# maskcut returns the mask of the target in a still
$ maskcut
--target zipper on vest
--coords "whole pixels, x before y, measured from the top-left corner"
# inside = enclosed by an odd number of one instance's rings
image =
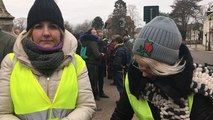
[[[47,83],[46,81],[47,85],[47,96],[49,96],[49,82],[50,78],[48,76],[47,79]]]

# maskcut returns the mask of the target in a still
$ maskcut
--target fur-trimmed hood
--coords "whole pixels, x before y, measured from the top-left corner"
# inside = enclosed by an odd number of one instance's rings
[[[99,40],[98,36],[97,36],[90,34],[85,34],[81,36],[80,39],[81,42],[89,40],[87,41],[94,41],[98,42]]]

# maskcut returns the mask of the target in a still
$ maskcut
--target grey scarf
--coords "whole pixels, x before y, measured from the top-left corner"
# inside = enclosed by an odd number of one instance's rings
[[[64,57],[64,54],[62,50],[62,42],[61,42],[53,48],[49,49],[43,48],[34,43],[33,41],[25,39],[25,40],[22,41],[24,51],[25,51],[30,60],[33,67],[41,73],[46,76],[50,76],[58,67],[63,61]]]

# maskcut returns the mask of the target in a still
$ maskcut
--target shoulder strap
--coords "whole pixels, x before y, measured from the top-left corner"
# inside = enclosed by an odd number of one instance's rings
[[[72,59],[72,62],[76,70],[77,67],[76,66],[76,61],[75,54]]]
[[[12,66],[13,64],[13,69],[17,60],[14,53],[9,53],[9,56],[12,62],[13,62]]]
[[[190,94],[192,95],[188,96],[188,103],[190,114],[191,112],[194,98],[194,94]]]

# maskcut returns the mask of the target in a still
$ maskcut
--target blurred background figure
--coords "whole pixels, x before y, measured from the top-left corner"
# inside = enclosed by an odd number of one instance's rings
[[[126,71],[128,68],[127,63],[129,63],[130,59],[128,56],[129,54],[128,48],[124,45],[122,37],[118,35],[117,37],[116,35],[115,42],[116,44],[112,53],[112,58],[113,56],[112,60],[113,72],[113,79],[114,81],[120,96],[120,98],[122,94],[124,90],[123,91],[124,87],[124,79],[126,72]]]
[[[15,28],[14,31],[15,35],[19,36],[18,35],[22,32],[21,31],[19,28]]]
[[[97,31],[93,28],[90,28],[85,34],[80,37],[81,44],[80,55],[86,62],[87,68],[88,68],[88,72],[90,80],[92,86],[93,94],[94,94],[95,100],[100,100],[100,98],[98,94],[98,89],[97,85],[98,81],[98,66],[100,62],[101,59],[103,58],[104,54],[99,51],[98,45],[99,39],[97,35]]]
[[[98,66],[98,93],[101,98],[109,98],[104,92],[104,78],[106,75],[106,57],[105,57],[106,55],[107,45],[106,41],[102,40],[104,39],[104,34],[102,30],[97,30],[97,35],[99,39],[98,44],[98,45],[100,52],[104,54],[104,57],[101,58]]]
[[[0,27],[0,64],[1,62],[5,56],[9,53],[13,52],[13,46],[15,42],[15,38],[16,40],[15,36],[14,36],[11,34],[5,31],[3,31]]]
[[[113,63],[112,65],[113,61],[112,51],[113,51],[116,44],[115,39],[114,41],[115,37],[114,35],[113,38],[110,40],[108,42],[106,54],[105,57],[106,55],[106,65],[107,69],[106,67],[107,71],[106,69],[107,73],[107,77],[106,75],[107,79],[112,80],[111,85],[115,85],[115,83],[113,79]]]
[[[130,40],[130,36],[128,34],[124,34],[123,37],[124,45],[127,47],[131,57],[132,57],[133,54],[132,53],[133,44]]]

